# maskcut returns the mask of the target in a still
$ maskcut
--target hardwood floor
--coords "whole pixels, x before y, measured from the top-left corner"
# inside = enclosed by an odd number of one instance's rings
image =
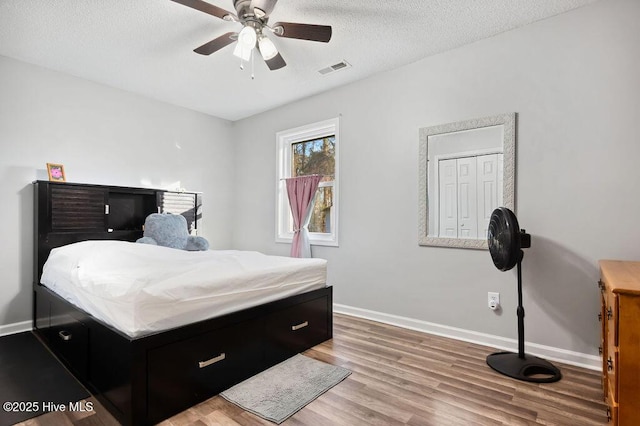
[[[334,315],[334,338],[305,352],[305,355],[350,369],[353,374],[283,423],[287,426],[356,425],[438,425],[603,425],[607,423],[599,372],[557,363],[563,374],[562,381],[549,384],[537,384],[517,381],[496,373],[485,364],[485,357],[494,349],[343,315]],[[160,426],[205,425],[273,425],[216,396],[163,422]],[[114,425],[118,423],[97,403],[94,411],[74,418],[72,413],[50,413],[25,422],[20,425]]]

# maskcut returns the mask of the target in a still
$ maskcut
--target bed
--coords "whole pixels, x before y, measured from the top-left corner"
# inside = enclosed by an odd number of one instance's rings
[[[123,425],[155,424],[299,352],[303,351],[332,337],[332,288],[326,285],[325,262],[318,259],[305,261],[267,256],[254,252],[223,251],[191,252],[133,243],[142,235],[142,225],[147,215],[162,210],[162,201],[166,191],[149,189],[36,181],[35,186],[34,332]],[[145,283],[130,270],[112,265],[142,266]],[[174,269],[160,271],[160,264],[173,264]]]

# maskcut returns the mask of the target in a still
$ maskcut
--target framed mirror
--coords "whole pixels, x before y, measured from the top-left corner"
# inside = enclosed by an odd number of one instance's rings
[[[516,139],[515,129],[516,112],[424,128],[420,128],[419,151],[419,245],[481,249],[487,249],[487,231],[490,216],[494,209],[503,206],[514,211],[515,197],[515,161]]]

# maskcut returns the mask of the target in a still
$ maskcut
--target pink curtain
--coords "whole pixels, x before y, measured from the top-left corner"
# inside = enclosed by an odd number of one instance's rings
[[[313,202],[319,183],[322,178],[322,175],[311,175],[286,179],[286,186],[293,219],[294,233],[290,257],[311,257],[311,251],[308,236],[308,226],[312,211]]]

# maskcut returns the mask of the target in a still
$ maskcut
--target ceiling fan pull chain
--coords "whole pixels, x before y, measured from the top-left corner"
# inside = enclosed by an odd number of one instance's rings
[[[251,54],[251,78],[253,81],[255,77],[254,74],[254,50],[256,49],[252,49]]]

